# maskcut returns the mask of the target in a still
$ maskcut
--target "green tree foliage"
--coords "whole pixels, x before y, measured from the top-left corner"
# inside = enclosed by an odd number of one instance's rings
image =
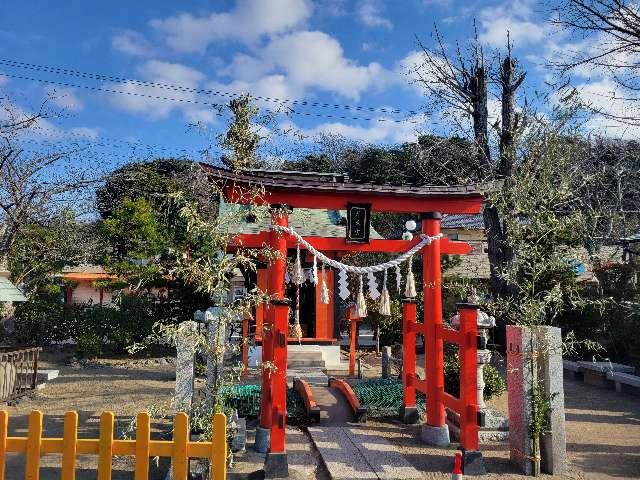
[[[109,217],[105,218],[101,225],[102,231],[106,239],[113,248],[113,256],[120,261],[127,259],[134,261],[149,260],[162,253],[167,243],[169,234],[166,228],[160,223],[157,212],[154,211],[153,206],[146,198],[140,197],[135,200],[125,197],[115,207]]]
[[[509,235],[508,244],[514,253],[514,259],[502,273],[513,288],[513,294],[506,299],[500,299],[498,304],[510,322],[528,325],[550,325],[564,312],[578,307],[588,302],[578,284],[574,261],[579,255],[579,250],[583,245],[585,233],[585,219],[579,194],[573,187],[573,178],[580,173],[576,169],[583,151],[579,143],[573,140],[575,131],[571,121],[572,111],[558,110],[556,118],[550,122],[541,119],[532,123],[520,144],[521,155],[515,159],[512,176],[506,180],[501,192],[493,197],[493,204],[497,206]]]
[[[122,167],[112,172],[106,179],[103,186],[96,190],[96,201],[99,212],[102,218],[108,218],[118,206],[122,203],[125,198],[135,201],[139,198],[143,198],[153,205],[155,209],[159,211],[166,208],[169,195],[183,188],[193,169],[193,162],[185,160],[167,159],[159,159],[145,163],[133,163]]]
[[[70,339],[77,343],[79,352],[88,356],[94,356],[109,352],[121,353],[129,345],[142,340],[151,333],[153,324],[165,307],[165,302],[153,296],[143,294],[129,295],[121,293],[115,296],[113,304],[105,305],[65,305],[62,300],[62,286],[42,283],[26,302],[17,305],[14,316],[16,327],[14,334],[17,343],[22,344],[45,346],[54,341],[62,341]]]

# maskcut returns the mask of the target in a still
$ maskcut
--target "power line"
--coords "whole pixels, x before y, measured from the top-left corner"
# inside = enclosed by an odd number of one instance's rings
[[[179,149],[175,150],[170,147],[149,144],[139,140],[130,140],[100,135],[99,140],[105,145],[112,146],[118,148],[138,148],[157,149],[167,151],[187,151],[184,149]],[[66,137],[71,137],[80,142],[86,142],[99,143],[96,139],[76,132],[60,130],[38,126],[33,127],[33,129],[39,132],[46,132],[40,135],[52,138],[60,138],[61,141]],[[107,141],[108,142],[102,142],[101,138]]]
[[[238,98],[240,94],[226,91],[209,89],[200,89],[167,83],[146,81],[113,75],[87,72],[56,66],[30,63],[9,59],[0,59],[0,64],[13,67],[47,72],[105,81],[134,83],[145,86],[194,93],[232,98]],[[355,105],[330,103],[304,100],[287,99],[249,94],[252,98],[273,103],[337,109],[343,109],[361,112],[377,112],[389,114],[419,115],[419,111]]]

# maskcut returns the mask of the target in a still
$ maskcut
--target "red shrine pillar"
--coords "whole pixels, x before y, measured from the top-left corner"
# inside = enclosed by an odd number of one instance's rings
[[[417,305],[415,299],[402,299],[402,306],[403,351],[402,379],[403,387],[403,404],[400,410],[400,418],[404,423],[409,424],[417,423],[418,419],[418,411],[416,407],[416,390],[414,382],[415,378],[416,358],[416,329]]]
[[[442,394],[444,393],[444,351],[443,340],[437,333],[443,327],[442,308],[441,275],[441,243],[438,239],[422,249],[423,267],[424,323],[425,361],[425,366],[427,390],[426,408],[427,422],[422,428],[421,436],[424,442],[434,445],[443,446],[450,443]],[[439,212],[428,212],[422,214],[422,233],[431,236],[440,235],[440,224],[442,216]]]
[[[356,316],[356,310],[355,306],[352,306],[347,309],[346,315],[349,323],[350,333],[349,363],[349,377],[355,377],[356,354],[357,326],[357,322],[361,319]]]
[[[269,266],[269,291],[271,298],[267,316],[267,323],[271,331],[268,339],[269,347],[267,351],[274,369],[263,370],[263,380],[261,412],[261,427],[270,428],[270,441],[264,465],[265,478],[283,478],[288,477],[288,466],[285,442],[286,416],[287,368],[287,345],[288,331],[289,301],[285,296],[285,288],[284,284],[287,252],[287,234],[271,229],[270,238],[270,246],[275,255]],[[288,214],[285,206],[272,206],[272,224],[287,227],[288,223]],[[263,336],[263,353],[267,345],[266,336]],[[268,393],[265,396],[265,388],[269,384]]]

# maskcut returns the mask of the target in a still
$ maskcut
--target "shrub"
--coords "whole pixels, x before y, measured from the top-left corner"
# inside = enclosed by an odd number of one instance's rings
[[[444,361],[444,373],[445,391],[455,396],[459,396],[459,359],[457,351],[452,347],[446,349]],[[483,368],[483,374],[485,385],[483,391],[483,395],[486,400],[503,393],[506,389],[506,382],[498,370],[493,365],[487,364]]]
[[[32,344],[41,345],[47,345],[55,340],[62,340],[69,337],[69,330],[62,300],[62,291],[59,286],[48,284],[40,286],[26,301],[17,305],[14,315],[15,323],[15,341],[19,344],[28,345]]]
[[[115,297],[114,304],[102,305],[64,305],[62,301],[62,292],[59,286],[47,285],[32,294],[28,301],[18,305],[15,314],[16,329],[15,334],[16,342],[20,344],[36,344],[43,347],[55,341],[71,339],[77,342],[79,353],[89,356],[100,355],[108,351],[120,353],[133,343],[141,341],[148,336],[157,317],[157,311],[163,309],[162,302],[157,302],[153,296],[120,294]]]

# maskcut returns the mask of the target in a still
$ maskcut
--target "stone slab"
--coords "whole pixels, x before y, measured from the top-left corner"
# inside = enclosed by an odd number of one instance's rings
[[[373,428],[354,426],[347,427],[309,427],[309,433],[325,464],[333,480],[350,479],[406,479],[423,478],[422,473],[415,469],[399,451],[397,447],[388,442],[381,433]]]
[[[635,373],[635,367],[617,363],[609,362],[600,362],[578,361],[577,364],[585,370],[589,370],[595,372],[601,373],[605,373],[609,371],[632,374]]]
[[[50,381],[55,379],[59,377],[59,370],[55,369],[38,369],[37,376],[37,383],[40,383]]]
[[[607,372],[607,378],[612,381],[622,383],[634,387],[640,388],[640,376],[633,375],[625,373],[615,372]]]
[[[538,358],[539,380],[543,383],[546,397],[550,398],[551,407],[550,420],[551,432],[541,438],[541,443],[542,456],[541,467],[544,472],[556,475],[565,473],[567,466],[565,419],[564,402],[564,394],[561,328],[546,326],[541,326],[536,328],[537,341],[540,354]]]
[[[531,356],[531,330],[518,326],[506,325],[507,341],[507,379],[508,401],[510,462],[526,475],[531,475],[533,471],[533,466],[530,459],[533,454],[532,444],[528,437],[528,428],[531,418],[531,409],[529,400],[533,386],[537,380],[537,374],[535,370],[531,370],[529,363]]]

